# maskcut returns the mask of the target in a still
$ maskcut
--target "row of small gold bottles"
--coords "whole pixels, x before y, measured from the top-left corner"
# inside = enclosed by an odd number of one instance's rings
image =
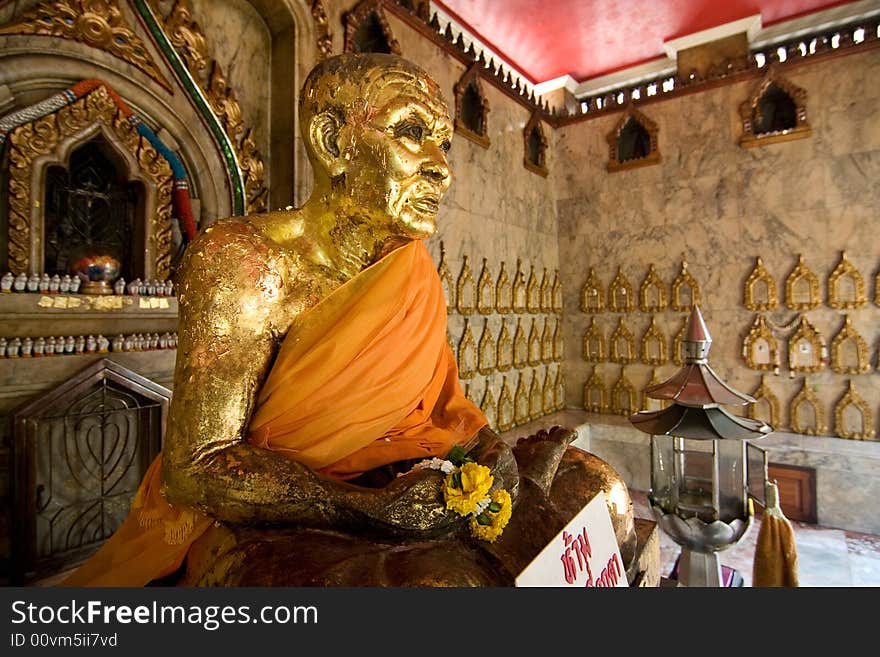
[[[530,380],[526,380],[529,370],[519,371],[514,392],[508,383],[508,376],[502,376],[498,397],[493,392],[493,386],[497,387],[497,382],[487,378],[483,393],[480,397],[474,383],[466,384],[465,391],[468,398],[478,405],[486,416],[492,429],[503,432],[563,409],[565,401],[565,388],[561,365],[557,364],[555,369],[551,366],[546,367],[542,378],[538,368],[530,369]]]

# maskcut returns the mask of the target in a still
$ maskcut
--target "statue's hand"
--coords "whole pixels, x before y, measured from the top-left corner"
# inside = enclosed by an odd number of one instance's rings
[[[487,427],[483,427],[479,432],[477,445],[468,453],[474,460],[490,469],[494,478],[492,490],[503,488],[507,490],[515,502],[519,485],[519,476],[516,461],[511,447],[506,443],[493,431]]]

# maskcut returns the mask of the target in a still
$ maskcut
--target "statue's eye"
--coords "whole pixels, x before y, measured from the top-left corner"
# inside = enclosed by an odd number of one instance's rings
[[[411,124],[406,126],[404,130],[404,135],[410,138],[419,143],[421,143],[423,139],[424,135],[424,129],[422,126],[415,124]]]
[[[449,152],[451,148],[451,144],[450,140],[447,139],[442,142],[440,146],[441,150],[445,153]]]

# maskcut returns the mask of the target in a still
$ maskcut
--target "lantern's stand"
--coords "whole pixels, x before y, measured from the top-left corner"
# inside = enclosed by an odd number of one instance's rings
[[[736,544],[750,528],[753,515],[752,503],[748,495],[746,441],[762,437],[773,431],[766,423],[730,414],[721,405],[742,405],[754,403],[755,399],[732,388],[722,381],[707,363],[711,339],[698,307],[694,304],[682,348],[685,365],[665,382],[646,387],[645,395],[672,403],[660,411],[643,411],[630,416],[631,423],[640,430],[652,435],[652,490],[649,499],[652,511],[661,527],[683,549],[679,558],[678,581],[683,586],[722,586],[722,576],[718,553]],[[711,441],[712,449],[686,449],[689,441],[693,446],[696,441]],[[698,477],[688,467],[690,457],[702,462],[702,469]],[[658,491],[656,484],[661,475],[666,476],[665,486]],[[725,477],[725,492],[721,491],[721,476]],[[666,436],[666,453],[659,440]],[[723,474],[719,466],[723,458],[725,466]],[[705,469],[711,456],[711,468]]]

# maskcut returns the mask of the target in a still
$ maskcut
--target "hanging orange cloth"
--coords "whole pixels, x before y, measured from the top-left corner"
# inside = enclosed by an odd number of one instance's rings
[[[487,421],[482,412],[464,396],[458,377],[457,365],[446,338],[446,308],[441,284],[431,257],[420,240],[397,249],[344,284],[293,323],[258,398],[247,439],[252,445],[276,452],[331,477],[350,478],[372,468],[405,459],[444,456],[454,445],[467,443]],[[149,468],[136,495],[128,518],[101,549],[63,583],[70,586],[141,586],[174,572],[183,562],[191,545],[214,521],[194,509],[170,506],[161,494],[161,453]]]
[[[756,543],[752,583],[752,587],[799,587],[796,543],[793,527],[783,513],[779,504],[778,489],[776,483],[766,482],[766,506]]]

